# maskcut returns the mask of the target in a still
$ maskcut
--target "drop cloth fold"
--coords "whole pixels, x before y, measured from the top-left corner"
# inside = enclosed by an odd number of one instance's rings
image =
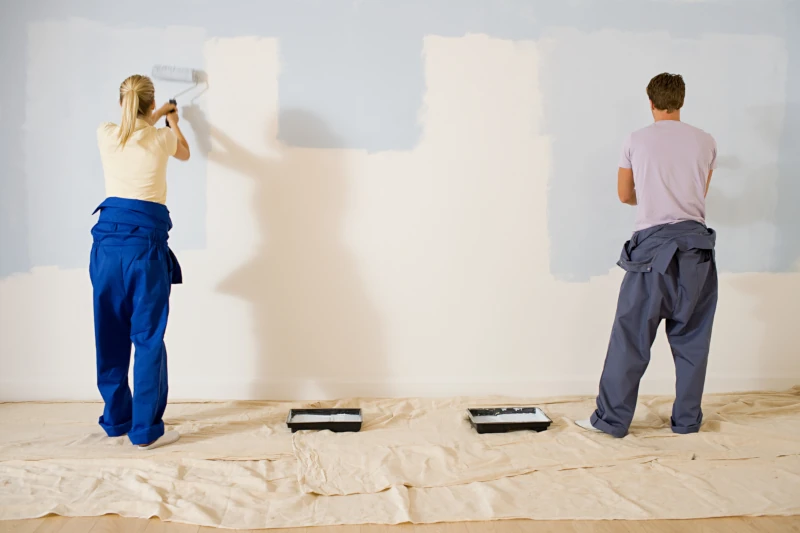
[[[705,404],[706,422],[701,433],[684,436],[674,435],[669,428],[671,401],[665,398],[648,399],[639,406],[631,435],[624,439],[612,439],[605,435],[588,433],[574,425],[573,420],[588,417],[594,407],[591,400],[563,399],[527,403],[541,406],[554,422],[550,429],[542,433],[526,432],[478,435],[466,417],[466,407],[502,404],[511,401],[486,399],[410,400],[363,405],[368,414],[362,433],[298,432],[293,439],[294,452],[298,462],[298,478],[303,492],[327,495],[337,495],[378,492],[394,486],[431,487],[456,485],[518,475],[544,469],[591,468],[657,460],[705,460],[767,458],[800,453],[800,387],[784,394],[747,394],[709,396]]]
[[[241,460],[273,459],[293,455],[290,431],[285,427],[289,409],[303,406],[324,407],[338,407],[341,402],[292,403],[288,402],[198,402],[169,404],[164,422],[183,436],[176,444],[157,450],[145,452],[134,449],[126,438],[108,439],[96,422],[103,408],[101,403],[0,403],[0,461],[81,458],[90,455],[107,458],[175,457],[200,459]]]
[[[97,516],[108,513],[237,529],[320,526],[345,524],[458,521],[515,518],[552,519],[683,519],[726,516],[800,514],[800,387],[784,392],[706,396],[704,406],[706,421],[699,435],[675,436],[668,430],[669,398],[643,399],[631,435],[621,440],[577,430],[572,422],[591,412],[591,400],[568,398],[524,402],[501,398],[422,400],[350,400],[304,404],[325,407],[362,406],[366,423],[359,434],[291,433],[285,428],[287,410],[301,403],[257,402],[171,404],[165,421],[184,432],[180,444],[142,453],[120,439],[105,439],[95,423],[100,404],[0,404],[0,519],[34,518],[50,513],[68,516]],[[547,432],[477,436],[463,415],[466,406],[533,404],[544,408],[555,422]]]
[[[683,519],[751,515],[800,515],[800,458],[792,456],[767,460],[653,462],[597,468],[539,472],[497,480],[445,487],[421,488],[398,486],[383,492],[345,496],[321,496],[302,493],[292,475],[289,460],[270,461],[147,460],[125,459],[81,461],[74,459],[0,463],[0,519],[34,518],[51,513],[67,516],[98,516],[110,513],[139,518],[158,517],[164,520],[235,529],[306,527],[351,524],[395,524],[404,522],[425,523],[523,518],[546,520],[649,519]]]

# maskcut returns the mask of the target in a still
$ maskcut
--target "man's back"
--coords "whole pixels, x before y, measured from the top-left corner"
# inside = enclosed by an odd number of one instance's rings
[[[619,167],[632,169],[638,207],[635,231],[658,225],[691,220],[705,224],[705,193],[709,172],[716,167],[716,143],[712,136],[701,130],[678,120],[660,120],[631,134],[625,141],[619,163]]]

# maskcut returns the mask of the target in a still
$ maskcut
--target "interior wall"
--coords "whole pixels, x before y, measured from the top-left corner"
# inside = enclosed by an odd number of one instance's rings
[[[311,2],[178,1],[164,7],[148,0],[134,13],[114,11],[108,4],[86,0],[64,3],[39,0],[2,8],[0,64],[8,75],[0,94],[0,400],[99,399],[95,386],[91,287],[87,271],[93,208],[103,199],[103,182],[94,133],[99,122],[118,119],[117,88],[123,77],[161,63],[203,69],[210,84],[180,97],[184,129],[194,152],[190,163],[170,162],[169,203],[175,225],[171,242],[183,266],[185,283],[173,288],[168,341],[171,398],[326,398],[330,397],[501,394],[533,396],[595,393],[623,272],[614,263],[633,226],[634,210],[616,201],[616,165],[623,136],[652,121],[643,87],[660,71],[681,72],[688,80],[684,120],[711,132],[719,144],[719,163],[708,199],[708,224],[717,230],[720,288],[707,391],[790,387],[800,381],[800,359],[796,358],[800,246],[796,147],[800,138],[800,10],[794,2],[661,1],[639,2],[448,1],[396,2],[388,0]],[[661,333],[642,390],[646,393],[670,393],[673,387],[672,355]],[[164,100],[187,87],[156,82],[157,98]]]

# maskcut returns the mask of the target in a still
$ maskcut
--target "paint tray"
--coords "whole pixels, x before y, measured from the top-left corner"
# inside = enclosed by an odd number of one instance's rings
[[[361,409],[291,409],[286,423],[293,433],[302,430],[329,430],[333,432],[356,432],[360,431],[363,419],[362,418]]]
[[[470,422],[479,434],[492,433],[501,433],[524,430],[544,431],[551,425],[552,421],[539,407],[504,407],[502,408],[477,408],[468,410]]]

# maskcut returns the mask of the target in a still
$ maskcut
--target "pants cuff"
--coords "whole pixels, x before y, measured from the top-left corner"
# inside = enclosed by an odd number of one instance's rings
[[[694,425],[688,426],[675,426],[674,423],[671,427],[673,433],[680,434],[689,434],[698,433],[702,424],[700,423]]]
[[[626,436],[628,432],[626,428],[621,428],[612,426],[598,417],[596,410],[589,419],[593,427],[606,433],[616,438],[622,438]]]
[[[99,419],[99,425],[103,428],[106,433],[108,437],[120,437],[128,434],[132,426],[132,420],[121,424],[115,425],[109,425],[105,423],[102,416]]]
[[[159,423],[144,429],[132,431],[127,434],[132,444],[137,445],[148,445],[164,435],[165,431],[163,422],[159,422]]]

